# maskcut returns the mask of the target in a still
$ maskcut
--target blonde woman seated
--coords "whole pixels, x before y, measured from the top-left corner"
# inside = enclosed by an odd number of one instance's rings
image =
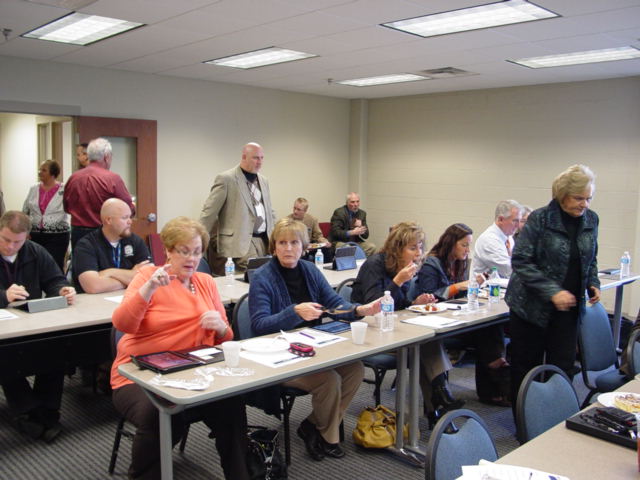
[[[157,410],[140,387],[118,373],[118,366],[130,361],[130,356],[169,350],[180,350],[202,345],[216,345],[233,338],[215,283],[210,275],[196,272],[203,250],[209,240],[207,232],[199,222],[182,216],[168,222],[162,230],[161,238],[167,253],[167,264],[163,266],[149,266],[141,268],[126,290],[123,301],[113,313],[112,320],[115,328],[125,333],[118,344],[117,355],[111,371],[112,398],[115,408],[136,427],[128,478],[153,479],[160,478],[159,420]],[[226,479],[241,480],[250,479],[245,465],[247,448],[245,404],[239,396],[204,404],[192,409],[214,433],[217,447]],[[181,438],[185,423],[184,413],[172,415],[173,444]]]
[[[253,331],[258,335],[268,334],[303,326],[311,326],[320,322],[323,307],[334,308],[343,305],[346,310],[352,306],[337,295],[314,264],[300,259],[308,244],[307,228],[303,223],[286,217],[277,223],[270,237],[270,251],[274,258],[255,272],[250,285],[249,306]],[[299,425],[298,434],[304,441],[307,451],[313,460],[319,461],[326,456],[341,458],[345,454],[339,443],[339,426],[347,408],[363,380],[363,364],[358,361],[326,371],[307,375],[287,381],[283,384],[312,393],[312,413]],[[373,315],[380,310],[380,303],[378,298],[366,305],[357,305],[354,311],[339,316],[339,318],[353,319],[357,316]]]
[[[393,227],[379,253],[370,256],[361,267],[352,289],[352,300],[356,302],[366,302],[383,295],[385,290],[389,290],[394,300],[395,310],[401,310],[413,304],[425,304],[435,302],[433,294],[425,293],[410,301],[410,291],[411,281],[418,272],[422,260],[425,235],[421,227],[416,222],[402,222]],[[434,425],[438,418],[449,410],[459,408],[465,403],[453,397],[448,386],[447,372],[453,367],[440,341],[432,341],[420,345],[421,361],[420,381],[423,395],[424,407],[427,414],[430,427]]]

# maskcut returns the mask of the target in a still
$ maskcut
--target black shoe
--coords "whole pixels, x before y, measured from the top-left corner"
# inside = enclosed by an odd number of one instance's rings
[[[320,436],[315,427],[312,423],[305,419],[300,425],[297,431],[298,436],[303,439],[306,448],[309,455],[313,460],[318,461],[322,460],[324,457],[324,451],[320,442]]]
[[[45,429],[43,424],[31,418],[27,415],[20,415],[16,420],[17,426],[19,430],[34,439],[38,439],[42,436]]]
[[[445,413],[449,411],[461,408],[465,403],[463,400],[455,399],[449,389],[445,374],[444,373],[439,375],[432,380],[432,387],[433,391],[431,400],[433,405],[436,410],[442,408]]]
[[[331,457],[336,458],[341,458],[345,456],[345,452],[341,447],[339,443],[333,444],[327,442],[319,435],[318,435],[324,454]]]
[[[61,433],[62,427],[60,423],[56,422],[57,423],[51,426],[52,427],[47,427],[42,435],[42,439],[47,443],[52,443],[58,436]]]

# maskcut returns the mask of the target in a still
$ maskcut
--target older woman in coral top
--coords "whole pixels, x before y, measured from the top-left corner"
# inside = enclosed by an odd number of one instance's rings
[[[169,350],[177,350],[203,345],[215,345],[234,338],[215,284],[211,276],[196,271],[204,246],[209,244],[208,234],[199,222],[184,217],[179,217],[166,224],[160,235],[167,253],[167,265],[143,267],[127,288],[123,301],[115,311],[112,318],[114,327],[125,333],[118,344],[117,356],[113,364],[111,379],[114,405],[118,411],[136,426],[129,477],[145,479],[160,478],[160,459],[158,413],[141,388],[118,373],[118,366],[130,361],[130,356]],[[197,414],[214,433],[225,479],[249,479],[245,464],[246,452],[246,419],[244,402],[239,398],[228,398],[197,407]],[[172,428],[174,445],[180,438],[186,422],[182,414],[172,416]]]

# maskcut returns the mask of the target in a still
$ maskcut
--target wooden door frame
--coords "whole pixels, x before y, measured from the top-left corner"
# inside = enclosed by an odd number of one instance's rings
[[[88,143],[93,139],[100,136],[135,138],[137,146],[136,191],[136,212],[132,229],[145,240],[148,234],[157,232],[157,221],[149,221],[146,216],[152,212],[157,217],[157,121],[153,120],[130,119],[101,117],[78,116],[75,123],[77,143]],[[153,179],[153,188],[144,188],[145,179]]]

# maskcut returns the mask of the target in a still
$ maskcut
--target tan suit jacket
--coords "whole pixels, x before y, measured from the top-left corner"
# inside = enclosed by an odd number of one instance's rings
[[[319,226],[319,222],[317,218],[309,214],[305,213],[303,218],[301,221],[308,229],[310,243],[328,243],[328,241],[323,235],[321,230]],[[289,214],[287,218],[293,219],[293,214]]]
[[[203,206],[200,217],[200,221],[210,233],[217,224],[218,243],[217,247],[218,254],[224,257],[240,258],[248,252],[257,216],[247,181],[240,167],[237,166],[219,174],[215,179],[209,195]],[[275,220],[275,213],[272,207],[268,182],[265,176],[257,174],[265,210],[266,232],[269,236],[274,228]]]

